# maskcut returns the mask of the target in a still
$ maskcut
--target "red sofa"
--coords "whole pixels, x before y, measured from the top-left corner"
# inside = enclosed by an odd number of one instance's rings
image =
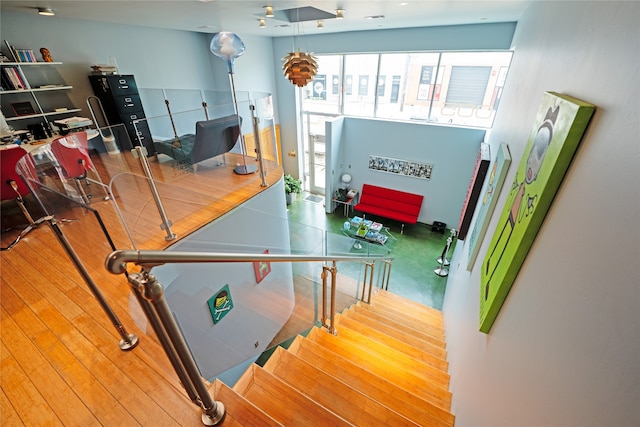
[[[417,222],[421,208],[424,196],[368,184],[364,184],[359,199],[359,203],[354,206],[354,210],[398,221],[402,223],[401,234],[403,231],[405,223],[414,224]]]

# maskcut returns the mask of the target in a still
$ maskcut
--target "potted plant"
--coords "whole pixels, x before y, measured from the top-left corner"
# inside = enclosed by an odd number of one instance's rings
[[[292,200],[292,194],[298,194],[302,192],[302,181],[293,177],[289,174],[284,176],[284,184],[286,199],[286,204],[291,204]]]

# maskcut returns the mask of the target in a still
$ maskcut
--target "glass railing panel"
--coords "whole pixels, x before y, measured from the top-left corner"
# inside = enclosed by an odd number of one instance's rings
[[[203,376],[211,379],[245,360],[257,357],[268,348],[301,334],[319,322],[322,317],[320,305],[322,298],[322,262],[255,262],[245,263],[167,264],[153,268],[152,273],[165,288],[165,297]],[[326,247],[324,231],[299,224],[291,224],[284,210],[277,215],[268,207],[269,194],[235,209],[201,229],[167,248],[168,252],[195,252],[288,255],[309,255],[322,256]],[[341,263],[338,269],[336,286],[337,300],[336,310],[340,311],[356,301],[361,291],[358,279],[341,273],[341,269],[356,271],[361,268],[360,262]],[[217,312],[215,306],[221,291],[233,302],[227,305],[221,302]],[[304,236],[308,246],[296,245],[294,235]],[[334,239],[348,239],[337,234]]]
[[[118,215],[111,202],[111,196],[107,186],[103,183],[91,158],[87,155],[87,151],[77,147],[67,152],[61,152],[48,144],[40,147],[25,156],[19,161],[16,169],[25,181],[45,214],[52,217],[73,249],[82,255],[82,261],[88,270],[104,277],[104,263],[105,255],[110,253],[119,245],[127,243],[127,239],[119,239],[124,230],[119,220]],[[79,158],[85,162],[85,175],[72,174]]]

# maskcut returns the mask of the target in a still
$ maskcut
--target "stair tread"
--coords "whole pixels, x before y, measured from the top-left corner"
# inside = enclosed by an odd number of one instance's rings
[[[283,381],[253,363],[243,376],[249,376],[250,380],[245,379],[235,385],[233,389],[277,421],[288,426],[328,425],[341,426],[352,425],[329,410],[321,406]]]
[[[320,404],[326,407],[346,420],[356,425],[377,426],[404,426],[419,425],[403,416],[325,372],[282,348],[278,348],[264,367],[268,371]]]
[[[413,325],[416,327],[432,329],[438,331],[438,333],[444,333],[444,325],[442,319],[429,314],[415,313],[397,301],[377,298],[372,298],[369,305],[385,312],[390,313],[402,320],[404,324]]]
[[[279,423],[259,408],[245,398],[217,379],[211,386],[214,390],[213,394],[216,400],[223,402],[225,409],[225,417],[222,425],[229,426],[255,426],[259,425],[270,426],[279,426],[283,425]]]
[[[378,289],[378,291],[372,296],[371,303],[376,304],[388,305],[389,304],[398,304],[402,305],[403,313],[420,318],[427,318],[443,326],[443,319],[442,312],[432,307],[427,306],[389,291]]]
[[[441,369],[432,366],[384,343],[375,340],[351,328],[343,323],[339,328],[337,338],[361,349],[372,355],[375,355],[385,360],[387,364],[392,364],[400,366],[408,372],[411,372],[445,389],[449,387],[449,374]],[[341,315],[336,318],[341,318]]]
[[[427,321],[432,325],[444,327],[444,320],[442,316],[442,311],[436,309],[393,293],[379,288],[371,297],[370,305],[376,305],[400,312],[405,316],[421,321]]]
[[[444,333],[440,327],[427,323],[421,323],[412,318],[409,318],[401,313],[381,306],[370,305],[362,302],[358,302],[355,307],[375,313],[380,316],[392,320],[406,328],[412,329],[421,333],[424,339],[436,345],[440,346],[444,349],[446,346],[444,339]]]
[[[404,388],[388,379],[373,372],[358,364],[354,363],[322,346],[299,335],[287,350],[291,353],[357,389],[370,397],[386,404],[404,416],[423,425],[427,424],[438,427],[449,427],[454,425],[454,416],[448,410],[441,407],[420,396],[412,390]]]
[[[447,361],[437,356],[435,356],[402,340],[386,334],[378,329],[361,322],[351,317],[348,311],[336,317],[336,327],[339,331],[341,324],[367,337],[403,353],[415,359],[445,372],[449,369]]]
[[[446,360],[447,352],[441,345],[437,345],[425,339],[419,331],[411,328],[405,328],[393,320],[377,315],[375,312],[362,310],[358,306],[353,306],[343,312],[344,314],[366,325],[368,325],[390,336],[412,345],[417,348],[425,352]]]
[[[315,327],[308,335],[307,339],[314,341],[326,347],[336,354],[341,356],[366,369],[393,382],[444,409],[449,410],[451,402],[451,393],[445,388],[426,380],[423,376],[407,370],[404,366],[374,354],[354,345],[346,340],[342,340]]]

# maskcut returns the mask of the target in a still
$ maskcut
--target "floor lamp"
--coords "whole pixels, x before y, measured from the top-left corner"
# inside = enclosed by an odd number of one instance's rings
[[[234,60],[245,52],[245,46],[240,37],[233,33],[229,32],[219,32],[213,38],[210,44],[210,49],[213,54],[225,60],[227,65],[227,70],[229,74],[233,98],[235,112],[238,117],[239,127],[241,124],[238,107],[234,79]],[[243,135],[240,128],[241,150],[244,164],[235,166],[234,172],[243,175],[255,173],[258,169],[257,165],[247,165],[246,158],[246,148]]]

